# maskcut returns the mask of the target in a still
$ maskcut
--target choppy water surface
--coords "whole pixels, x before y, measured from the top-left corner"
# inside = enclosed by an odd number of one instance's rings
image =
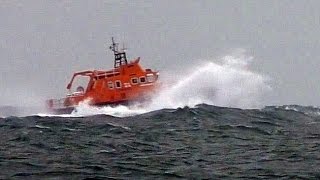
[[[320,178],[320,140],[319,109],[310,107],[291,106],[275,107],[268,107],[261,110],[245,110],[204,105],[199,105],[195,108],[165,109],[131,117],[120,118],[104,115],[77,118],[49,117],[8,117],[0,120],[0,179],[51,179],[73,179],[115,179],[192,178],[282,178],[286,179],[299,178]]]

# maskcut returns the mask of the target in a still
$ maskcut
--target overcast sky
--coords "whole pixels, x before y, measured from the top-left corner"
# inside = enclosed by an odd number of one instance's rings
[[[47,0],[1,0],[0,8],[0,104],[17,104],[43,98],[59,96],[65,94],[65,86],[69,80],[72,72],[91,68],[108,69],[112,67],[112,53],[107,49],[112,35],[129,47],[128,56],[133,57],[141,56],[143,65],[163,72],[179,70],[195,65],[204,59],[214,60],[229,53],[234,49],[239,48],[245,49],[248,55],[255,57],[251,68],[255,71],[270,77],[273,90],[272,94],[265,98],[265,104],[289,104],[320,105],[320,41],[319,11],[320,1],[286,0],[245,1],[235,0],[193,0],[129,1],[108,0],[104,1],[94,0],[57,1]]]

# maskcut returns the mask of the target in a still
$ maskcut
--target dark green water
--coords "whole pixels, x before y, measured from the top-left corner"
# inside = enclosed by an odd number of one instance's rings
[[[200,105],[196,108],[166,109],[131,117],[119,118],[103,115],[78,118],[42,117],[35,116],[29,117],[11,117],[0,119],[0,179],[219,179],[223,178],[284,179],[320,179],[320,122],[319,109],[310,107],[290,106],[291,111],[287,106],[279,107],[270,107],[260,110],[246,110],[218,107],[206,105]]]

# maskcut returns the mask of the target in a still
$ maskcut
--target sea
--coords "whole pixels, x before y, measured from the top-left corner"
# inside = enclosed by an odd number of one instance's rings
[[[255,72],[248,67],[253,58],[241,56],[225,56],[220,63],[212,62],[205,62],[197,67],[193,66],[190,71],[183,69],[183,76],[178,76],[178,72],[166,78],[164,73],[161,77],[161,82],[167,82],[163,89],[146,104],[128,107],[124,106],[110,107],[91,107],[89,103],[83,102],[71,114],[55,115],[26,105],[26,100],[20,100],[22,107],[12,106],[0,106],[0,179],[125,179],[320,179],[320,108],[311,106],[287,105],[267,105],[271,100],[270,95],[276,94],[273,90],[272,79],[266,75]],[[174,78],[178,78],[173,84],[168,83]]]
[[[220,107],[206,104],[199,104],[192,108],[187,107],[172,109],[163,109],[132,116],[118,117],[107,115],[97,115],[78,117],[69,117],[37,115],[22,117],[11,116],[0,119],[0,179],[223,179],[320,179],[320,109],[315,107],[309,107],[293,105],[287,106],[270,106],[260,109],[247,109]]]

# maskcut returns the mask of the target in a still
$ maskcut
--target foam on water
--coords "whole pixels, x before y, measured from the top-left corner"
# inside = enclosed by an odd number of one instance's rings
[[[122,117],[131,116],[139,114],[146,113],[147,111],[147,110],[142,108],[128,107],[120,105],[115,107],[106,106],[104,107],[94,107],[90,106],[87,104],[84,103],[79,106],[79,108],[78,106],[74,112],[72,112],[71,116],[86,116],[100,114],[113,115],[111,116]]]
[[[268,84],[268,78],[249,69],[249,65],[253,58],[244,55],[244,52],[237,55],[227,56],[220,59],[221,63],[217,63],[212,61],[208,61],[198,66],[193,66],[190,70],[186,70],[179,79],[172,77],[169,79],[176,82],[170,85],[163,82],[164,88],[157,94],[155,94],[150,104],[141,108],[141,106],[127,107],[123,106],[111,107],[93,107],[89,106],[85,103],[83,103],[70,115],[62,115],[63,117],[68,116],[86,116],[98,114],[104,114],[121,117],[135,115],[164,108],[175,108],[187,106],[192,107],[198,104],[203,103],[220,106],[244,108],[259,108],[264,105],[261,103],[262,97],[272,89]]]

